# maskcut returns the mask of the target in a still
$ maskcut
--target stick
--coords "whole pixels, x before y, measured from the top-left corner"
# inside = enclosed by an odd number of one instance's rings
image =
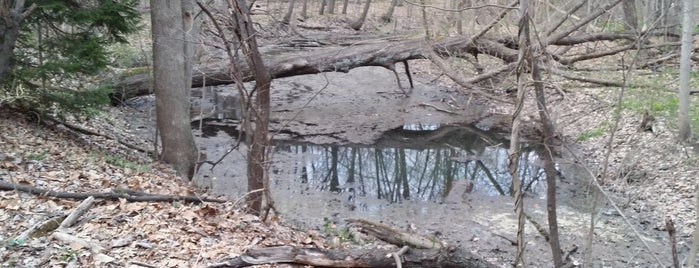
[[[71,212],[60,225],[59,228],[67,228],[73,226],[82,215],[88,210],[89,210],[94,203],[94,199],[95,200],[93,196],[89,196],[89,197],[83,200],[80,205]]]
[[[390,253],[387,256],[388,258],[393,257],[395,261],[396,265],[397,268],[402,268],[402,264],[401,255],[407,252],[409,248],[408,246],[403,246],[400,250],[396,252]]]
[[[673,266],[674,268],[678,268],[680,267],[676,245],[676,233],[673,221],[672,220],[668,215],[665,220],[666,229],[667,229],[669,236],[669,240],[671,248],[672,258],[673,262]]]

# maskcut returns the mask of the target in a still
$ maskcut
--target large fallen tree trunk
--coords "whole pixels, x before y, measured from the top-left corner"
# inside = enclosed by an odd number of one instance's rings
[[[469,42],[469,37],[461,37],[430,45],[423,40],[412,40],[393,42],[388,41],[379,43],[359,45],[347,47],[336,47],[328,48],[265,59],[265,65],[269,67],[273,78],[279,78],[325,72],[347,72],[352,69],[365,66],[378,66],[393,69],[394,64],[411,60],[428,58],[430,48],[445,56],[456,54],[476,53],[489,54],[509,62],[516,61],[517,51],[506,47],[494,40],[484,39],[477,42]],[[122,100],[137,96],[150,94],[151,77],[148,71],[122,77],[110,82],[115,90],[112,98]],[[229,84],[234,83],[230,75],[230,67],[227,61],[203,66],[193,72],[192,87],[209,86]],[[243,81],[252,81],[253,77],[249,66],[242,60],[239,64]]]
[[[506,38],[494,38],[481,37],[473,41],[470,36],[461,36],[434,43],[429,43],[424,40],[387,41],[383,42],[342,47],[331,47],[299,53],[265,58],[265,65],[269,67],[273,78],[279,78],[325,72],[347,72],[352,69],[365,66],[379,66],[393,70],[393,66],[397,63],[418,59],[428,59],[431,53],[436,53],[443,57],[463,57],[468,54],[473,55],[484,54],[500,59],[506,64],[515,62],[518,54],[517,50],[509,45]],[[115,90],[111,98],[117,102],[137,96],[151,94],[150,90],[152,79],[148,70],[115,78],[108,82]],[[192,82],[192,87],[210,86],[232,84],[233,80],[230,75],[230,67],[227,60],[198,67],[193,73]],[[550,45],[568,45],[574,43],[570,40],[582,40],[590,42],[604,40],[628,40],[631,35],[624,33],[613,34],[605,33],[587,34],[580,37],[573,36],[553,41]],[[239,64],[243,81],[253,81],[249,66],[242,60]]]
[[[340,250],[332,249],[302,248],[289,246],[252,249],[240,256],[214,264],[207,267],[246,267],[255,265],[283,263],[307,265],[318,267],[359,267],[392,268],[396,267],[395,259],[388,254],[395,254],[387,250],[377,249],[344,249]],[[406,253],[401,255],[402,259],[402,267],[440,267],[449,268],[453,267],[492,268],[499,267],[465,250],[427,250],[411,249]]]

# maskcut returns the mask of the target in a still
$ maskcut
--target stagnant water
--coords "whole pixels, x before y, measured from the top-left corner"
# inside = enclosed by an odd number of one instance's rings
[[[503,136],[469,126],[458,125],[410,124],[386,132],[373,144],[322,145],[296,142],[292,140],[278,140],[274,142],[271,170],[271,190],[279,207],[294,203],[308,195],[324,195],[336,202],[343,203],[343,209],[371,212],[379,212],[389,204],[425,202],[437,203],[458,202],[473,196],[509,196],[512,191],[512,181],[508,167],[508,141]],[[203,174],[214,180],[213,187],[215,191],[233,196],[241,196],[245,191],[243,156],[237,151],[228,156],[212,170],[203,169]],[[519,172],[527,193],[530,197],[542,197],[545,190],[545,175],[534,146],[523,145]],[[209,161],[219,159],[235,141],[239,134],[234,127],[223,125],[204,125],[201,135]]]
[[[508,167],[507,141],[477,129],[463,126],[407,125],[386,133],[373,145],[324,145],[306,144],[289,141],[276,141],[273,151],[284,160],[275,161],[272,167],[273,178],[282,176],[284,180],[291,179],[308,189],[338,193],[345,192],[352,198],[370,196],[393,203],[407,200],[432,201],[441,202],[449,196],[461,196],[474,193],[488,195],[509,195],[512,191],[510,174]],[[520,173],[529,194],[538,195],[545,189],[545,174],[538,164],[538,157],[533,148],[525,147],[520,160]]]
[[[277,213],[284,222],[308,230],[316,230],[335,241],[343,231],[345,220],[360,218],[382,223],[458,245],[468,251],[480,254],[503,265],[512,263],[517,249],[511,243],[517,232],[517,218],[514,212],[514,200],[510,197],[511,179],[508,169],[508,143],[504,136],[469,126],[457,125],[417,125],[404,125],[385,133],[373,144],[324,145],[301,143],[290,140],[278,140],[274,143],[270,177],[272,198]],[[540,164],[536,145],[522,145],[519,172],[526,188],[524,203],[527,220],[526,228],[528,252],[531,266],[551,263],[550,250],[543,235],[533,226],[546,226],[545,176]],[[558,222],[562,245],[582,245],[589,228],[588,188],[584,173],[575,170],[578,164],[558,162],[564,176],[557,178]],[[599,214],[600,220],[595,232],[596,263],[618,266],[626,263],[642,249],[620,218],[610,214]],[[242,204],[244,194],[247,190],[246,169],[244,150],[232,150],[214,169],[207,165],[201,168],[198,177],[210,183],[214,192],[227,195]],[[200,135],[198,143],[205,150],[208,160],[217,161],[237,143],[235,127],[206,125]],[[636,258],[635,267],[649,267],[652,262],[647,258]],[[659,246],[654,238],[647,242]]]

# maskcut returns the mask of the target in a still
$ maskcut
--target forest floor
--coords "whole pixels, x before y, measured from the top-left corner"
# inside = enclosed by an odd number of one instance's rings
[[[677,81],[672,74],[639,70],[632,74],[635,82],[654,86],[627,89],[618,124],[614,117],[619,89],[598,87],[567,81],[552,81],[556,86],[550,92],[549,107],[561,139],[572,148],[559,147],[563,162],[574,163],[596,175],[604,169],[608,172],[599,176],[608,199],[599,203],[599,215],[616,217],[599,225],[628,221],[643,234],[641,239],[632,233],[620,239],[628,241],[628,266],[646,266],[654,260],[640,242],[649,233],[662,246],[652,248],[666,267],[670,262],[670,242],[664,236],[666,218],[672,218],[677,230],[678,250],[686,256],[696,224],[695,192],[698,156],[694,148],[676,142],[676,118],[665,110],[673,107],[671,101],[661,102],[669,94],[664,88],[674,89]],[[3,266],[34,267],[44,266],[95,267],[172,267],[205,266],[252,248],[279,245],[330,247],[334,238],[315,230],[299,230],[284,224],[284,219],[273,218],[264,223],[257,217],[241,213],[240,198],[225,203],[145,202],[128,202],[124,200],[98,200],[74,227],[63,228],[59,231],[81,239],[68,241],[46,234],[26,239],[17,239],[24,231],[58,217],[64,216],[78,205],[80,201],[33,195],[17,191],[1,191],[0,196],[0,262]],[[3,108],[0,112],[0,181],[65,192],[105,192],[127,189],[157,194],[207,197],[194,184],[178,179],[171,169],[118,141],[144,147],[151,146],[140,131],[148,121],[134,121],[134,114],[150,116],[147,111],[124,106],[110,108],[108,112],[90,120],[74,120],[70,122],[102,135],[86,134],[60,124],[37,120],[33,115],[20,115]],[[390,83],[385,76],[381,79],[361,81],[357,91],[315,93],[311,91],[301,94],[291,81],[284,82],[288,87],[277,91],[274,118],[284,118],[300,109],[295,121],[309,123],[290,127],[296,133],[319,134],[340,132],[345,136],[328,135],[315,137],[313,142],[369,142],[389,126],[429,114],[436,123],[463,122],[466,115],[473,121],[497,125],[511,113],[511,105],[490,102],[460,90],[444,77],[436,79],[440,72],[424,60],[414,63],[416,74],[424,83],[441,89],[417,88],[408,99],[395,89],[376,91],[376,82]],[[644,109],[656,115],[652,132],[638,131]],[[530,101],[523,114],[526,124],[535,126],[537,116]],[[485,252],[485,257],[497,264],[506,266],[508,260],[494,258]],[[480,110],[475,114],[464,102],[473,104]],[[348,111],[362,111],[361,116],[347,116]],[[608,78],[619,79],[619,72],[610,72]],[[543,262],[531,264],[538,267],[550,265]],[[602,241],[615,247],[616,240]],[[600,73],[582,73],[578,75],[596,76]],[[599,252],[598,258],[606,258],[605,252]],[[613,208],[612,203],[619,207],[623,215]],[[439,112],[435,107],[456,113]],[[312,94],[314,102],[304,102]],[[326,80],[320,74],[313,79]]]

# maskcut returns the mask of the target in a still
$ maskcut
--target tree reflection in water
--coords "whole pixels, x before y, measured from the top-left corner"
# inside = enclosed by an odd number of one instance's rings
[[[286,141],[277,141],[274,151],[291,153],[297,155],[292,175],[301,183],[306,184],[310,188],[322,191],[345,192],[350,194],[350,198],[369,195],[392,202],[400,202],[406,200],[416,200],[442,202],[448,197],[464,198],[471,193],[490,195],[508,195],[512,193],[511,180],[507,164],[507,140],[500,135],[465,126],[429,126],[411,125],[387,132],[373,145],[323,145],[303,144]],[[545,192],[545,176],[533,147],[527,146],[523,151],[520,162],[520,172],[528,193],[536,197]]]

